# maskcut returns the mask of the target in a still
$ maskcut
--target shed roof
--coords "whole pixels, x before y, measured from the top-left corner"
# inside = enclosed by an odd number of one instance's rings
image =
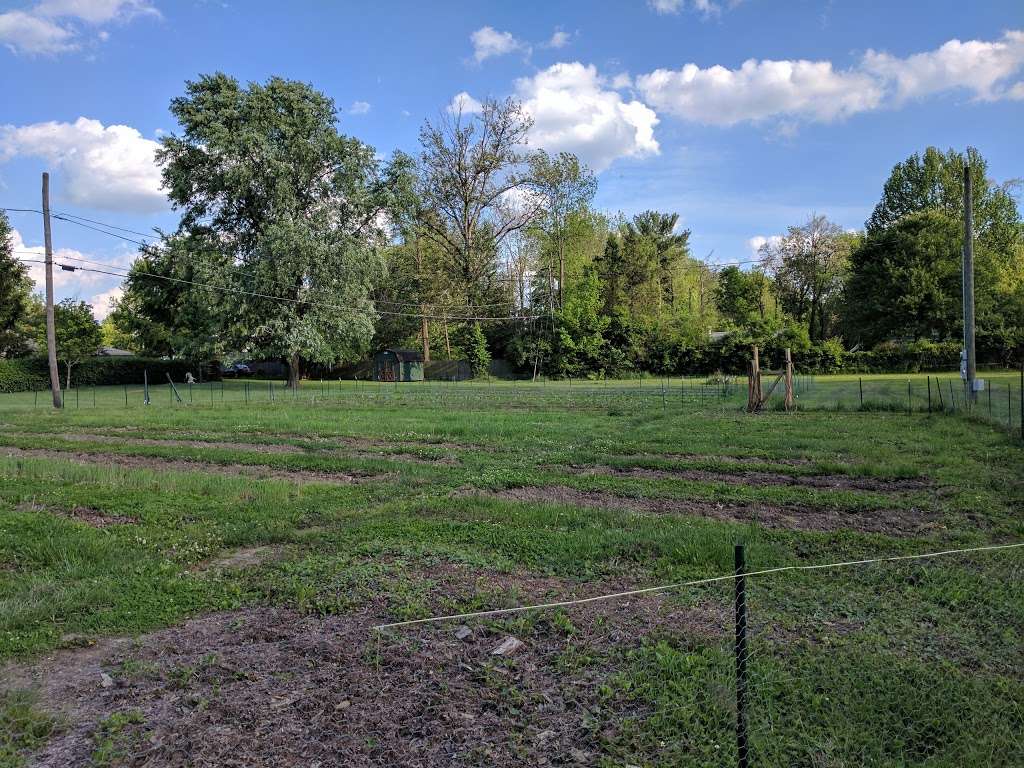
[[[398,361],[403,363],[408,362],[423,362],[423,353],[417,350],[407,349],[386,349],[381,352],[395,355]]]

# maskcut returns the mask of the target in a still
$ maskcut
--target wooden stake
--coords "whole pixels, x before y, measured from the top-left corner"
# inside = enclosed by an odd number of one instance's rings
[[[794,407],[793,378],[793,368],[790,348],[786,348],[785,353],[785,361],[786,365],[785,374],[785,407],[786,411],[791,411]]]

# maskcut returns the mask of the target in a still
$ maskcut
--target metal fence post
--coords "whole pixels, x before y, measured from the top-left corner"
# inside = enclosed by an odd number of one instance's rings
[[[743,544],[736,544],[734,549],[735,563],[735,647],[736,691],[736,726],[737,764],[738,768],[748,768],[749,763],[748,744],[747,695],[747,613],[745,579],[745,548]]]

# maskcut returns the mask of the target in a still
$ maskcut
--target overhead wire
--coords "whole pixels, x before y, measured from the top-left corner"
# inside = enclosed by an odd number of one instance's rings
[[[303,305],[316,306],[337,311],[345,311],[351,308],[308,299],[299,299],[217,285],[167,276],[141,272],[134,276],[168,281],[213,290],[271,300]],[[399,313],[374,308],[377,314],[388,316],[452,321],[457,322],[480,321],[503,321],[529,319],[528,317],[502,316],[470,316],[461,313],[436,315],[423,313]],[[79,271],[102,274],[124,278],[128,275],[112,271],[61,263],[55,260],[54,264],[68,271]],[[24,259],[19,260],[28,263],[45,263],[45,261]]]

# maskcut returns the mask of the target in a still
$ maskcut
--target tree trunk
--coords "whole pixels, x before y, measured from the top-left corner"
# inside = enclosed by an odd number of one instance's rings
[[[301,367],[300,357],[298,352],[293,352],[290,357],[288,362],[289,372],[288,384],[289,388],[295,390],[298,388],[301,371]]]
[[[444,337],[446,348],[447,360],[451,360],[451,349],[448,328],[447,318],[445,315],[443,322]]]
[[[66,377],[65,390],[70,390],[71,374],[72,364],[69,360],[66,364]]]
[[[424,362],[430,362],[430,350],[429,327],[429,322],[425,316],[421,318],[421,331],[423,352]],[[425,306],[421,305],[421,312],[424,316],[426,314],[426,310]]]

